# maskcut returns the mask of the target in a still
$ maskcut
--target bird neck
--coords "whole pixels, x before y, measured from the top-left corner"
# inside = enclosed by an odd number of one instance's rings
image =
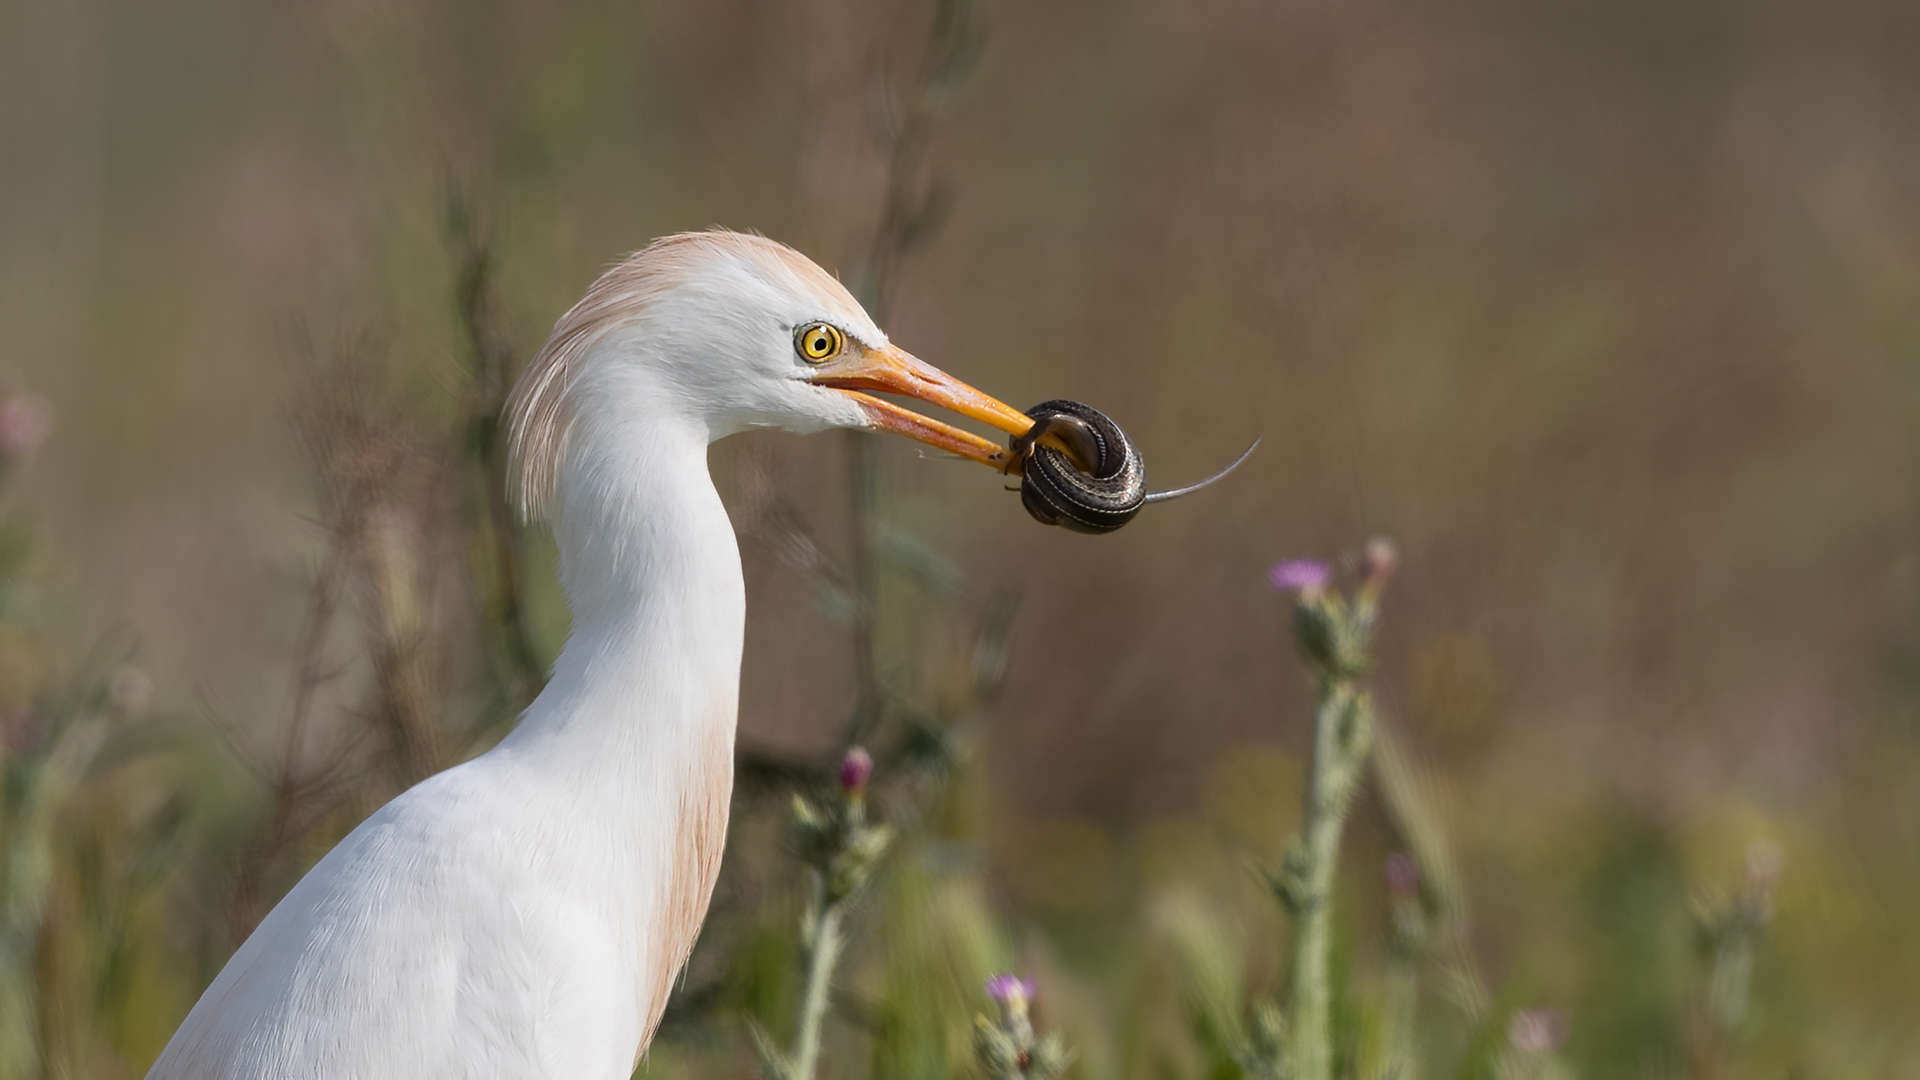
[[[561,477],[554,533],[559,548],[561,581],[572,615],[572,629],[547,685],[512,736],[525,743],[552,743],[641,782],[632,769],[685,767],[687,754],[711,752],[709,742],[723,734],[729,763],[737,701],[745,606],[742,571],[732,526],[707,471],[708,432],[700,425],[669,418],[634,416],[616,424],[580,429]]]
[[[701,425],[635,415],[607,429],[579,429],[560,479],[555,537],[574,626],[547,685],[495,753],[500,766],[538,776],[541,789],[565,791],[564,813],[543,825],[554,847],[585,850],[574,877],[631,937],[642,1046],[661,1015],[674,977],[689,956],[718,874],[729,812],[745,601],[737,541],[707,469],[708,431]]]

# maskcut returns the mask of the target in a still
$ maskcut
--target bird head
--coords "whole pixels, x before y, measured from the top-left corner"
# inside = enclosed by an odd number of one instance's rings
[[[931,403],[1020,437],[1035,421],[895,347],[840,282],[804,256],[764,237],[717,230],[664,237],[606,271],[558,322],[550,339],[529,364],[509,401],[514,467],[523,513],[542,514],[577,428],[680,419],[705,427],[709,441],[751,427],[774,427],[805,433],[838,426],[892,431],[963,457],[1007,470],[1015,461],[1008,448],[875,395],[885,393]]]

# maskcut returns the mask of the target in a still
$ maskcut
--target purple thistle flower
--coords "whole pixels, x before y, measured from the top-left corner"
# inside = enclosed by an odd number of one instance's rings
[[[1326,563],[1310,559],[1295,559],[1281,562],[1270,568],[1269,581],[1276,590],[1304,597],[1318,594],[1324,591],[1331,578],[1331,571]]]
[[[1420,875],[1417,863],[1405,854],[1395,853],[1386,860],[1385,875],[1390,892],[1396,896],[1412,896],[1418,892],[1420,881]]]
[[[839,767],[838,774],[838,782],[843,792],[851,796],[858,796],[863,794],[874,767],[873,758],[863,747],[856,745],[847,750]]]
[[[1025,978],[1011,974],[1001,974],[987,980],[985,986],[987,994],[996,1001],[1004,1004],[1023,1003],[1034,996],[1035,984],[1031,978]]]

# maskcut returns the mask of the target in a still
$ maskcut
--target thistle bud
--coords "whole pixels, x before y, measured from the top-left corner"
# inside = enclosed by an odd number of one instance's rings
[[[1028,1004],[1034,995],[1035,985],[1032,979],[1011,974],[1001,974],[987,980],[984,988],[990,997],[1007,1009],[1025,1012]]]
[[[985,984],[986,993],[999,1004],[1001,1012],[999,1027],[1010,1036],[1021,1049],[1025,1050],[1031,1043],[1034,1034],[1029,1015],[1029,1007],[1036,987],[1031,979],[1008,974],[991,977]]]
[[[1377,589],[1385,584],[1397,566],[1397,552],[1392,542],[1382,537],[1375,537],[1367,542],[1361,554],[1359,570],[1363,581],[1367,587]]]
[[[837,777],[840,788],[849,798],[859,798],[863,796],[874,766],[873,758],[862,746],[854,745],[847,750],[840,764]]]

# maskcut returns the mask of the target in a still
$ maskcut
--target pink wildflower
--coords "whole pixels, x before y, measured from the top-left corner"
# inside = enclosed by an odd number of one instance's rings
[[[1009,974],[1001,974],[988,979],[985,985],[986,993],[996,1001],[1005,1004],[1030,1000],[1034,996],[1035,985],[1032,979]]]
[[[1326,563],[1310,559],[1295,559],[1281,562],[1273,566],[1269,573],[1269,581],[1276,590],[1304,597],[1316,595],[1324,591],[1331,578],[1331,571]]]

